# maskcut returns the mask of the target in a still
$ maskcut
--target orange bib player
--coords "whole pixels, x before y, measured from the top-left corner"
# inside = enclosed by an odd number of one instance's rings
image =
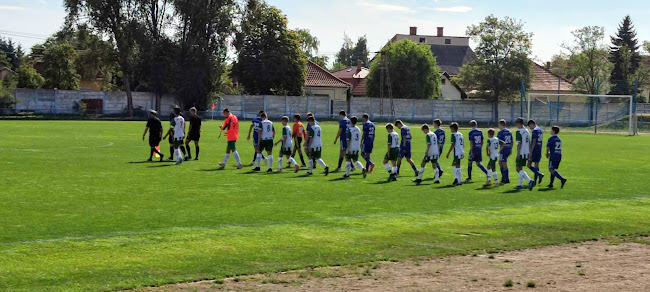
[[[237,170],[242,168],[241,160],[239,154],[236,149],[236,142],[239,137],[239,125],[238,118],[230,112],[228,108],[223,109],[223,115],[225,119],[221,129],[226,131],[227,143],[227,147],[223,162],[219,162],[219,167],[224,168],[229,158],[231,151],[237,163]]]
[[[295,144],[293,150],[292,157],[295,157],[297,151],[298,153],[302,164],[301,167],[305,167],[305,163],[304,161],[302,149],[303,137],[306,137],[306,133],[304,124],[300,121],[302,117],[297,113],[294,117],[294,121],[292,133],[293,137],[291,137],[295,140]]]

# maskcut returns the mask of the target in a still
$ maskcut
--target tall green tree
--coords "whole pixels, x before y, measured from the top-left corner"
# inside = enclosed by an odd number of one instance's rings
[[[247,4],[240,30],[237,34],[234,42],[239,57],[232,67],[232,73],[249,93],[258,94],[302,95],[305,79],[306,58],[300,48],[300,38],[296,32],[287,28],[287,19],[278,8],[269,5],[262,1],[256,0],[249,0]]]
[[[639,46],[634,27],[629,15],[627,15],[620,24],[616,36],[611,36],[612,46],[610,49],[610,55],[609,59],[614,65],[611,74],[610,80],[613,85],[609,94],[622,94],[626,95],[633,94],[633,88],[631,85],[633,77],[639,67],[640,57],[638,50]]]
[[[300,45],[301,51],[306,55],[307,59],[315,63],[324,68],[327,68],[327,64],[330,59],[326,56],[320,56],[318,55],[320,43],[319,39],[311,34],[311,32],[307,29],[303,29],[299,28],[295,30],[295,31],[300,39]]]
[[[42,75],[37,72],[33,67],[33,63],[27,60],[23,60],[20,65],[17,69],[15,74],[11,77],[16,81],[16,87],[21,88],[39,89],[44,86],[45,80]]]
[[[384,54],[377,56],[371,66],[369,75],[366,82],[366,90],[370,96],[380,96],[382,56],[387,58],[388,70],[390,76],[393,96],[397,98],[424,99],[437,98],[441,96],[441,73],[436,61],[428,45],[418,44],[408,40],[404,40],[394,43],[389,43],[383,50]]]
[[[573,79],[573,88],[577,91],[589,94],[604,93],[606,89],[607,80],[610,75],[611,69],[611,65],[608,59],[608,49],[604,42],[604,28],[597,26],[588,26],[576,30],[572,32],[574,39],[572,43],[563,45],[563,48],[569,51],[569,57],[568,61],[572,66],[568,69],[568,73]]]
[[[0,65],[5,66],[11,69],[16,69],[20,65],[20,61],[24,54],[22,48],[18,45],[11,40],[13,39],[0,37]]]
[[[455,80],[466,88],[475,87],[482,91],[485,98],[493,103],[493,121],[499,120],[498,103],[502,101],[512,102],[520,91],[522,78],[527,88],[531,78],[531,62],[528,58],[531,52],[532,45],[531,41],[533,34],[524,31],[524,22],[508,17],[501,19],[489,14],[479,25],[470,25],[465,33],[478,43],[475,52],[478,57],[476,61],[467,64],[462,67],[460,74]]]
[[[69,44],[65,43],[63,44],[57,44],[47,49],[43,55],[44,68],[45,88],[55,88],[63,90],[75,90],[79,89],[79,85],[80,77],[76,70],[74,61],[77,56],[75,49]]]
[[[367,46],[367,39],[365,35],[360,37],[359,38],[356,43],[346,34],[344,34],[344,42],[341,48],[337,54],[335,60],[335,64],[337,64],[334,69],[341,69],[337,67],[344,68],[350,66],[356,66],[358,60],[362,60],[362,66],[367,67],[369,64],[369,52]]]
[[[176,82],[175,91],[185,106],[195,106],[201,110],[206,109],[208,101],[217,99],[222,80],[221,77],[225,69],[225,63],[228,51],[228,40],[234,32],[234,20],[236,9],[235,2],[231,0],[175,0],[173,3],[178,20],[177,29],[178,46],[179,54],[175,65],[179,71]]]

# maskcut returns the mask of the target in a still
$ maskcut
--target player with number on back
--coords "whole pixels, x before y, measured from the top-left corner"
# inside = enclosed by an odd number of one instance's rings
[[[334,170],[336,172],[340,171],[347,149],[347,145],[346,134],[347,130],[350,125],[350,121],[347,117],[347,113],[343,110],[339,112],[340,121],[339,122],[339,129],[334,142],[334,146],[340,138],[340,154],[338,163],[338,167]]]
[[[434,184],[439,184],[439,171],[437,167],[437,161],[439,157],[438,139],[434,133],[430,131],[430,127],[425,123],[421,128],[426,136],[426,144],[427,146],[425,154],[421,164],[421,167],[417,178],[412,181],[419,185],[422,181],[423,176],[426,168],[426,164],[430,162],[433,166],[435,175],[434,178]]]
[[[391,122],[385,126],[388,133],[388,140],[387,145],[388,149],[383,162],[386,170],[388,171],[389,175],[388,181],[396,181],[397,177],[397,169],[396,162],[399,156],[400,149],[399,146],[399,136],[394,130],[394,126]]]
[[[372,173],[374,169],[375,165],[371,160],[370,156],[373,150],[374,146],[375,130],[376,132],[375,124],[369,120],[369,116],[366,112],[362,117],[363,121],[363,125],[362,148],[362,155],[366,162],[366,168],[368,173]]]
[[[347,130],[346,134],[346,138],[348,145],[346,155],[346,173],[344,176],[345,179],[349,178],[352,165],[356,165],[362,172],[363,177],[366,178],[366,170],[362,164],[358,159],[361,146],[361,132],[357,126],[358,118],[354,115],[350,120],[350,125]]]
[[[457,186],[462,185],[462,176],[461,161],[464,157],[465,152],[464,149],[464,139],[462,134],[458,131],[459,127],[458,123],[454,122],[450,125],[450,129],[452,133],[451,140],[451,146],[446,156],[448,159],[450,154],[453,150],[454,154],[454,157],[452,165],[455,179],[452,185]]]
[[[441,156],[443,154],[444,146],[446,138],[445,132],[441,127],[443,122],[439,119],[435,119],[434,122],[435,134],[438,139],[438,142],[439,152]],[[437,162],[437,167],[439,171],[439,176],[441,177],[442,176],[444,172],[441,168],[440,161]]]
[[[542,156],[543,134],[542,129],[537,126],[535,120],[528,120],[528,126],[531,131],[531,146],[530,157],[528,163],[528,167],[535,175],[534,180],[538,183],[536,184],[541,184],[544,176],[540,171],[539,166]]]
[[[418,176],[418,171],[416,166],[414,162],[411,158],[412,154],[411,153],[411,144],[412,136],[409,127],[404,124],[401,120],[396,120],[395,125],[400,131],[401,136],[400,149],[400,154],[397,163],[397,177],[400,173],[401,163],[404,158],[408,161],[411,166],[414,172],[416,177]]]
[[[276,133],[272,122],[268,118],[266,113],[262,113],[259,117],[263,120],[260,125],[259,136],[257,159],[256,164],[256,168],[253,169],[253,171],[260,171],[260,163],[263,158],[262,153],[266,150],[268,161],[268,168],[267,172],[272,172],[273,159],[272,155],[273,145],[273,141]]]
[[[297,113],[294,117],[294,121],[292,133],[292,137],[295,141],[294,150],[293,148],[292,158],[295,158],[296,153],[298,153],[301,161],[301,167],[306,167],[305,163],[302,148],[303,138],[306,138],[306,134],[305,127],[301,121],[301,116]]]
[[[259,145],[258,146],[259,140],[259,131],[261,128],[262,119],[260,116],[264,113],[266,113],[262,110],[260,110],[257,116],[251,121],[251,126],[250,124],[247,140],[251,140],[251,132],[253,135],[253,139],[254,153],[254,157],[252,161],[249,166],[253,166],[257,160],[257,156]],[[266,160],[265,156],[262,153],[262,159]]]
[[[197,109],[193,106],[190,110],[190,120],[189,118],[190,125],[187,137],[185,142],[185,146],[188,155],[188,159],[192,159],[191,151],[189,146],[191,141],[194,141],[195,147],[195,160],[198,160],[200,148],[199,147],[199,143],[201,131],[201,126],[202,122],[201,118],[197,114]]]
[[[237,150],[236,145],[239,135],[239,127],[238,118],[234,114],[233,115],[227,107],[223,111],[223,115],[225,119],[223,124],[221,127],[221,131],[226,130],[227,144],[226,154],[224,156],[224,160],[218,164],[221,168],[225,167],[228,160],[231,152],[232,152],[237,164],[237,169],[241,169],[242,167],[241,159]]]
[[[308,142],[306,145],[309,149],[309,162],[308,160],[309,170],[307,175],[313,175],[314,164],[317,163],[321,164],[324,168],[324,173],[326,177],[329,173],[329,168],[321,158],[322,148],[322,134],[320,125],[317,124],[315,119],[313,115],[309,116],[308,114],[308,133],[309,137]]]
[[[518,190],[523,189],[523,180],[526,180],[528,183],[528,188],[531,192],[536,184],[536,182],[530,178],[523,168],[527,163],[529,159],[530,151],[530,134],[524,126],[524,122],[523,118],[518,118],[515,120],[515,124],[518,129],[516,133],[517,150],[516,169],[518,173],[519,182],[516,188]]]
[[[550,183],[547,188],[553,188],[555,178],[560,179],[561,183],[561,188],[563,188],[568,180],[564,178],[556,171],[559,169],[560,163],[562,159],[562,142],[559,136],[560,128],[557,126],[553,126],[551,129],[551,134],[552,136],[548,139],[547,146],[546,156],[549,160],[549,170],[551,173]]]
[[[293,144],[292,143],[292,132],[291,128],[288,124],[290,119],[286,116],[282,116],[281,121],[283,126],[281,139],[276,142],[275,145],[282,143],[281,148],[279,154],[278,163],[278,167],[277,171],[280,172],[282,171],[283,163],[283,155],[288,159],[289,163],[295,167],[295,172],[298,172],[300,167],[295,160],[291,157]]]
[[[171,127],[163,139],[164,139],[168,136],[173,137],[173,144],[174,152],[176,156],[176,165],[180,165],[183,161],[183,156],[179,148],[183,145],[183,143],[185,136],[185,121],[181,114],[181,110],[180,107],[175,107],[173,113],[174,117],[171,121]]]
[[[469,133],[468,138],[470,142],[470,153],[468,163],[468,177],[466,182],[470,182],[472,177],[472,164],[475,163],[487,176],[488,172],[487,169],[481,164],[482,160],[482,147],[484,139],[483,132],[477,128],[477,122],[474,120],[470,121],[470,125],[472,129]]]
[[[510,183],[509,178],[508,162],[508,158],[512,152],[513,140],[512,133],[507,129],[505,120],[501,119],[499,122],[499,126],[500,130],[497,136],[501,143],[501,147],[499,151],[500,155],[499,163],[500,163],[501,180],[501,184],[506,184]]]
[[[499,150],[501,142],[498,138],[494,137],[495,133],[495,129],[488,129],[488,137],[486,149],[486,153],[489,158],[488,168],[488,180],[484,187],[490,186],[493,184],[498,185],[498,178],[496,170],[496,164],[499,159]]]

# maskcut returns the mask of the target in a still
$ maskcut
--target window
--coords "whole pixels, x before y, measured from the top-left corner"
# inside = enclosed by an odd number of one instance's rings
[[[451,39],[445,39],[445,44],[451,44]]]
[[[419,41],[421,43],[425,43],[426,41],[426,39],[424,38],[420,38]]]
[[[446,78],[442,78],[441,80],[441,84],[444,85],[446,84]]]

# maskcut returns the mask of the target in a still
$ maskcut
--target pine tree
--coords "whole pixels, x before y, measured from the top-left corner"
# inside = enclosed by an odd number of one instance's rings
[[[612,84],[612,88],[609,94],[632,94],[631,79],[639,67],[640,60],[638,40],[636,38],[636,32],[629,15],[627,15],[619,26],[616,36],[611,37],[612,45],[610,49],[610,60],[614,65],[610,79]]]

